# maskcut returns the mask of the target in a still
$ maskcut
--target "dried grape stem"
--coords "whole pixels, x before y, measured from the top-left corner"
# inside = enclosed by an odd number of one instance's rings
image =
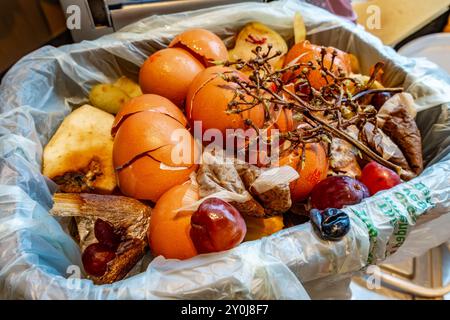
[[[279,70],[273,71],[269,61],[281,54],[280,52],[270,55],[271,45],[266,53],[262,53],[262,48],[259,46],[252,50],[256,57],[247,61],[227,62],[226,65],[234,65],[239,69],[246,67],[251,69],[252,73],[249,77],[250,81],[243,80],[236,76],[227,77],[227,81],[234,83],[237,87],[233,100],[229,104],[229,113],[240,113],[260,105],[265,106],[265,123],[264,127],[268,128],[276,122],[270,115],[269,108],[285,107],[294,110],[299,117],[313,129],[296,130],[283,134],[282,137],[291,141],[294,148],[313,141],[320,141],[320,137],[332,138],[334,136],[344,139],[372,159],[400,173],[401,168],[382,157],[365,145],[345,132],[344,128],[352,124],[360,126],[373,121],[376,114],[372,108],[359,104],[357,100],[367,94],[382,92],[401,92],[403,88],[367,89],[373,84],[378,73],[384,64],[380,63],[376,64],[367,85],[362,88],[355,79],[348,77],[339,66],[336,73],[331,69],[336,66],[335,61],[338,52],[333,50],[331,67],[327,68],[324,64],[327,49],[322,48],[321,55],[316,61],[317,65],[312,62],[293,64]],[[326,83],[319,91],[312,86],[309,78],[310,72],[318,69]],[[348,81],[353,82],[356,88],[362,90],[353,95],[348,91]],[[287,83],[281,79],[286,75],[290,78],[288,84],[293,85],[294,93],[283,85]],[[325,118],[329,115],[335,118],[325,120],[316,116],[313,112],[321,112]],[[342,117],[342,111],[355,115],[346,121]],[[301,85],[302,91],[296,92],[296,85]],[[245,104],[246,108],[242,109],[238,106]]]
[[[331,133],[332,133],[339,137],[344,139],[365,153],[370,158],[377,161],[387,167],[396,171],[396,172],[400,172],[401,168],[394,164],[386,160],[374,152],[366,146],[350,136],[344,131],[342,131],[333,127],[324,121],[318,118],[312,114],[308,111],[303,111],[304,116],[309,118],[314,121],[320,124]],[[294,97],[292,93],[286,90],[287,93]]]

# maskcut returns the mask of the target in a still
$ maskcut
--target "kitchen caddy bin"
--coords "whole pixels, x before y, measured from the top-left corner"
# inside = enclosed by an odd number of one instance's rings
[[[126,27],[118,32],[98,39],[57,48],[46,46],[21,59],[4,77],[0,91],[0,298],[48,299],[290,299],[349,298],[348,284],[352,275],[372,264],[380,263],[387,258],[395,260],[419,255],[449,239],[450,235],[450,107],[450,76],[429,61],[402,57],[358,26],[316,7],[296,1],[279,1],[268,3],[243,3],[163,16],[153,16]],[[386,61],[384,77],[387,87],[401,86],[415,98],[418,114],[416,119],[422,134],[425,170],[419,177],[369,198],[359,204],[345,208],[351,219],[351,231],[339,242],[321,241],[308,223],[292,227],[257,241],[246,242],[227,252],[199,256],[183,261],[145,258],[126,279],[109,285],[98,286],[82,276],[80,281],[77,265],[81,265],[79,248],[56,219],[49,214],[55,185],[41,174],[41,151],[72,106],[86,102],[90,88],[98,82],[112,82],[123,74],[136,79],[140,66],[151,53],[166,46],[175,35],[189,28],[197,27],[206,28],[219,35],[227,45],[232,45],[233,36],[245,23],[257,20],[276,30],[292,45],[293,41],[293,16],[298,10],[303,15],[307,29],[307,38],[313,43],[335,47],[358,56],[363,73],[367,74],[370,66],[379,61]],[[406,231],[399,232],[400,221],[407,221]],[[381,210],[379,204],[386,204],[391,211]]]

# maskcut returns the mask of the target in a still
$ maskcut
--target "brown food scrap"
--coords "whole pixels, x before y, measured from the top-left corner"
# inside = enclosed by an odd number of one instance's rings
[[[78,227],[80,234],[80,245],[82,250],[89,245],[96,241],[95,238],[90,238],[89,231],[93,230],[95,220],[99,218],[111,223],[117,229],[123,229],[126,236],[132,238],[145,239],[150,220],[151,208],[132,198],[121,196],[91,194],[83,193],[79,194],[67,193],[56,193],[53,198],[54,202],[53,209],[49,212],[53,215],[63,217],[75,217],[79,220],[92,221],[92,225],[85,221],[85,228],[81,231],[79,222]]]
[[[60,190],[64,192],[93,192],[103,194],[111,194],[116,186],[116,180],[112,158],[113,140],[110,134],[111,127],[114,121],[114,116],[90,105],[84,105],[76,109],[65,118],[44,149],[42,160],[42,174],[60,184]]]
[[[400,176],[402,179],[409,180],[415,176],[410,167],[404,155],[400,149],[381,129],[377,128],[371,123],[367,122],[363,127],[360,134],[361,136],[361,140],[367,144],[371,148],[376,151],[379,155],[402,168],[402,172],[400,172]]]
[[[213,164],[203,163],[200,167],[197,173],[197,181],[199,185],[199,197],[203,198],[217,192],[225,190],[241,195],[247,193],[248,193],[232,162],[225,162],[218,164]],[[230,202],[241,214],[260,217],[265,215],[264,209],[250,194],[250,200],[243,202]]]
[[[235,163],[234,165],[236,169],[238,174],[242,180],[246,188],[249,189],[251,185],[260,175],[262,171],[259,167],[251,165],[248,163],[235,159]]]
[[[403,105],[399,105],[386,114],[380,114],[379,116],[384,122],[381,128],[398,146],[403,153],[412,171],[417,175],[421,173],[423,169],[421,134],[414,119]]]
[[[104,275],[100,277],[96,277],[92,276],[91,277],[95,284],[109,284],[120,280],[124,278],[128,273],[144,255],[146,251],[147,244],[145,241],[138,239],[134,238],[121,243],[116,253],[116,258],[109,262],[107,266],[107,270]]]
[[[251,187],[254,181],[259,177],[262,172],[262,169],[244,162],[236,161],[235,165],[239,175],[244,183],[245,186],[253,196],[259,200],[264,208],[265,212],[265,217],[281,214],[289,210],[292,204],[289,185],[288,183],[279,185],[275,185],[269,190],[259,194],[255,189]]]
[[[87,168],[76,172],[67,172],[61,176],[54,177],[53,181],[58,185],[61,192],[74,193],[89,192],[93,192],[95,189],[94,185],[97,178],[101,177],[103,175],[100,161],[98,159],[94,158],[89,164]]]
[[[310,220],[309,211],[309,205],[304,203],[298,202],[293,204],[289,211],[283,214],[284,222],[286,228],[292,227],[301,224],[308,222]]]
[[[359,178],[361,175],[361,169],[358,163],[357,157],[359,152],[360,151],[348,142],[342,139],[336,137],[332,139],[330,149],[331,156],[330,159],[330,168],[331,174],[343,174],[349,176],[353,178]],[[359,132],[356,126],[352,125],[346,129],[346,132],[354,138],[358,139]]]
[[[348,142],[342,139],[338,138],[333,138],[331,143],[330,172],[332,174],[342,175],[341,174],[354,178],[357,178],[361,176],[361,169],[357,161],[357,150]]]
[[[262,203],[265,208],[265,212],[267,218],[268,217],[281,214],[287,211],[291,207],[292,203],[290,192],[289,184],[284,184],[282,185],[278,185],[271,189],[263,193],[258,194],[258,198]]]
[[[102,284],[111,283],[122,279],[145,254],[147,247],[147,232],[150,221],[151,208],[134,199],[122,196],[89,194],[85,193],[78,194],[72,193],[56,193],[54,196],[54,205],[50,213],[55,216],[62,217],[74,217],[77,224],[77,233],[76,238],[79,239],[80,250],[83,252],[89,245],[97,242],[94,232],[94,227],[96,219],[101,219],[110,223],[116,230],[120,230],[122,235],[122,241],[117,250],[115,259],[109,262],[106,273],[100,277],[89,277],[97,284]]]

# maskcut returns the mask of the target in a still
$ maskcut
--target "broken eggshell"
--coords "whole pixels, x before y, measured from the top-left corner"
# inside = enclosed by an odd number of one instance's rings
[[[206,67],[213,65],[213,61],[227,61],[228,55],[226,47],[222,40],[215,34],[205,29],[195,28],[186,31],[178,35],[170,42],[169,47],[172,48],[177,47],[186,50],[195,56]]]
[[[132,99],[123,105],[122,107],[115,117],[111,131],[111,134],[114,136],[121,125],[123,121],[125,121],[127,117],[142,111],[147,111],[165,114],[170,117],[176,120],[185,127],[187,126],[187,121],[184,115],[180,109],[173,103],[168,99],[164,97],[158,95],[152,94],[145,94],[138,97]]]
[[[123,114],[119,113],[116,120],[117,126],[113,150],[113,160],[118,180],[119,187],[124,194],[133,198],[149,200],[156,202],[161,195],[172,187],[188,180],[190,173],[196,170],[199,151],[197,144],[183,123],[185,122],[184,117],[176,112],[175,106],[170,107],[158,105],[154,108],[147,106],[142,107],[136,105],[129,109],[146,109],[129,114],[125,118]],[[184,120],[180,122],[177,118]]]

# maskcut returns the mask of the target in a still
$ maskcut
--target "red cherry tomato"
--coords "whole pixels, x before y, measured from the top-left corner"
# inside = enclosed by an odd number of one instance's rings
[[[379,191],[389,189],[401,183],[401,179],[395,172],[390,169],[383,166],[374,161],[372,161],[363,168],[362,173],[360,180],[363,183],[367,186],[371,195],[373,195]]]

